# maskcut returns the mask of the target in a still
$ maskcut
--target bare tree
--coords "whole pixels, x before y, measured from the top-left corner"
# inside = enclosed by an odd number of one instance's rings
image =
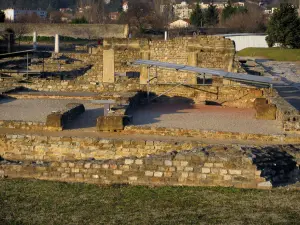
[[[258,8],[254,6],[250,7],[248,7],[248,11],[245,13],[239,13],[235,14],[230,18],[224,22],[221,26],[228,28],[232,28],[237,29],[241,32],[263,32],[265,31],[266,23],[266,19],[262,11]]]
[[[80,16],[84,16],[90,23],[104,23],[106,18],[106,17],[104,9],[104,0],[79,0],[78,3],[78,7],[82,9],[82,14],[84,14]]]
[[[61,23],[62,21],[63,14],[61,12],[57,11],[54,11],[49,14],[49,19],[51,23]]]
[[[19,45],[20,47],[20,42],[22,37],[29,32],[29,30],[26,24],[27,23],[23,23],[19,22],[21,23],[10,23],[9,28],[10,29],[14,31],[15,37],[19,41]]]

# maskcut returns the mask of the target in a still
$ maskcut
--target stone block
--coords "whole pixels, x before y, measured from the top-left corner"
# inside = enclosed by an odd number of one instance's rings
[[[210,168],[202,168],[202,172],[203,174],[207,174],[211,172]]]
[[[143,161],[144,160],[139,159],[135,160],[135,164],[140,165],[144,164],[143,163]]]
[[[121,170],[115,170],[112,172],[116,175],[120,175],[124,172]]]
[[[204,167],[213,167],[213,163],[204,163]]]
[[[136,176],[132,176],[128,177],[128,180],[131,181],[137,181],[138,179],[138,177]]]
[[[264,98],[257,98],[254,103],[254,107],[256,111],[256,117],[257,119],[270,120],[276,120],[276,113],[277,109],[275,105],[271,104],[268,104],[268,101]]]
[[[165,160],[164,164],[167,166],[172,166],[172,161],[170,160]]]
[[[163,172],[154,172],[154,177],[162,177],[163,176]]]
[[[234,175],[241,175],[242,173],[242,171],[240,170],[229,170],[229,174]]]
[[[145,176],[149,176],[152,177],[154,174],[154,172],[150,171],[145,171]]]
[[[52,113],[48,115],[46,121],[46,125],[47,127],[60,128],[63,126],[62,118],[62,114],[58,112],[56,113]]]
[[[272,187],[272,183],[269,181],[265,181],[267,182],[261,182],[257,184],[257,187],[261,189],[271,189]]]
[[[224,178],[223,176],[224,180],[229,181],[227,180],[232,180],[232,176],[230,175],[224,175]]]
[[[125,164],[128,165],[135,163],[134,162],[134,160],[132,159],[125,159]]]
[[[123,130],[124,128],[124,120],[123,116],[101,116],[97,118],[97,130],[100,131],[114,131]]]

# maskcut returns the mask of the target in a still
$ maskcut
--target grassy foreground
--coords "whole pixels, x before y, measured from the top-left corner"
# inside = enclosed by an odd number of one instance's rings
[[[276,224],[299,224],[300,218],[300,191],[275,190],[271,191],[247,190],[228,188],[171,187],[158,187],[154,188],[125,186],[121,187],[100,187],[95,185],[81,184],[73,184],[54,182],[30,180],[1,180],[0,181],[0,224],[79,224]]]
[[[246,57],[260,57],[274,60],[279,61],[300,61],[300,49],[293,49],[273,48],[247,48],[237,52],[238,57],[239,56]]]

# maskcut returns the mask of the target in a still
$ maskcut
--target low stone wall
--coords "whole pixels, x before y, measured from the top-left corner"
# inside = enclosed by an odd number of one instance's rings
[[[271,135],[266,134],[262,134],[240,133],[236,132],[216,131],[206,130],[194,129],[172,128],[161,127],[141,126],[126,126],[123,132],[125,134],[140,134],[155,135],[166,136],[183,137],[181,136],[190,137],[195,137],[203,139],[225,140],[229,139],[234,140],[245,140],[252,141],[267,142],[290,143],[300,143],[300,136],[288,136],[284,134],[283,135],[269,134]]]
[[[81,114],[85,112],[85,109],[83,104],[73,103],[67,104],[67,108],[65,111],[59,112],[54,112],[50,114],[47,116],[46,125],[48,130],[61,131],[67,123],[71,121],[77,117]]]
[[[124,157],[135,156],[141,157],[150,154],[158,154],[174,150],[179,151],[192,149],[204,145],[200,142],[195,142],[157,141],[135,140],[107,139],[84,137],[80,138],[74,137],[62,137],[31,135],[0,135],[0,156],[9,160],[34,160],[51,161],[74,160],[85,160],[93,158],[98,160],[105,159],[116,159]]]
[[[300,130],[300,115],[297,109],[295,108],[280,96],[278,94],[276,90],[273,90],[273,95],[271,96],[267,96],[268,100],[273,104],[276,105],[277,110],[276,112],[276,116],[277,120],[281,121],[282,123],[283,130],[289,132],[299,132]]]
[[[0,120],[0,128],[20,129],[25,130],[47,130],[46,123],[42,122],[36,122],[24,121],[6,120]]]
[[[281,185],[292,181],[291,176],[297,177],[299,174],[299,169],[294,161],[283,151],[279,149],[229,148],[225,147],[209,147],[193,151],[173,152],[167,154],[155,155],[140,158],[134,157],[124,158],[116,160],[102,160],[51,162],[15,162],[3,160],[0,163],[0,176],[12,178],[28,178],[74,182],[84,182],[100,184],[121,184],[144,185],[175,185],[198,186],[220,186],[244,188],[256,188],[269,189],[273,186]],[[265,161],[261,156],[268,157]]]
[[[54,36],[56,33],[62,36],[66,36],[78,38],[92,39],[109,38],[127,38],[129,31],[128,25],[122,24],[67,24],[63,23],[59,24],[55,24],[25,23],[20,24],[16,23],[2,23],[0,27],[4,30],[8,28],[15,29],[19,29],[21,28],[25,30],[27,35],[31,35],[35,30],[39,36]]]
[[[221,105],[226,106],[242,108],[253,108],[255,99],[257,98],[264,97],[268,90],[262,88],[260,89],[247,86],[226,86],[220,85],[211,86],[193,85],[179,86],[177,87],[173,84],[159,84],[155,85],[150,85],[150,93],[157,95],[163,94],[168,97],[184,97],[193,100],[196,104],[207,100],[212,101]],[[35,80],[31,83],[20,83],[22,84],[14,83],[7,83],[2,87],[17,87],[22,86],[29,89],[41,91],[70,92],[99,92],[99,94],[105,92],[130,92],[147,91],[146,85],[140,85],[138,79],[134,78],[120,77],[115,84],[97,83],[92,84],[83,82],[50,80],[42,79]],[[166,93],[165,92],[171,89],[173,89]]]

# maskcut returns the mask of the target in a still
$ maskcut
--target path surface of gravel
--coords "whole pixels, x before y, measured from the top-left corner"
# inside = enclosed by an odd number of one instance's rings
[[[133,125],[146,126],[165,127],[174,128],[197,129],[206,130],[225,131],[262,134],[282,134],[283,132],[279,121],[271,120],[259,120],[255,119],[255,109],[241,109],[216,106],[199,105],[193,106],[182,103],[180,104],[154,103],[137,110],[133,115]]]

